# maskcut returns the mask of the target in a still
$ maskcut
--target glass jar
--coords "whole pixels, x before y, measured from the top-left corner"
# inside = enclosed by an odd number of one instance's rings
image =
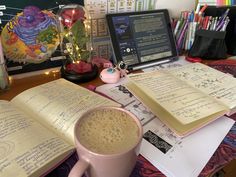
[[[61,33],[61,48],[62,52],[70,62],[80,62],[78,61],[90,62],[91,60],[92,53],[91,26],[91,20],[90,16],[88,12],[83,6],[76,4],[69,4],[64,6],[60,9],[58,13],[59,25],[59,29]]]

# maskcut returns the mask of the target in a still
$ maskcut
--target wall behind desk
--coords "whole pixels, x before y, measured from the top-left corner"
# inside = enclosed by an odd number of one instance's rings
[[[160,9],[168,9],[170,13],[171,17],[178,18],[180,14],[181,11],[186,11],[186,10],[190,11],[194,10],[196,1],[194,0],[158,0],[157,3],[157,8]]]

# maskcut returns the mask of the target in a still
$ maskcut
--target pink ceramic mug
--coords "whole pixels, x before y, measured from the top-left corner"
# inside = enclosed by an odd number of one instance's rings
[[[143,133],[142,126],[138,118],[131,113],[121,108],[113,107],[99,107],[101,108],[96,108],[84,114],[77,123],[75,127],[75,140],[77,152],[79,159],[71,171],[68,177],[81,177],[84,173],[89,177],[128,177],[131,173],[136,163],[137,157],[138,156]],[[82,127],[86,127],[91,124],[95,124],[93,125],[98,127],[90,127],[91,131]],[[127,124],[123,124],[123,120],[129,120]],[[98,128],[100,132],[93,131]],[[91,122],[87,121],[90,116]],[[95,139],[90,139],[89,135],[94,138]],[[109,130],[106,130],[106,126],[107,126]],[[107,134],[107,131],[110,137],[109,138]],[[111,149],[106,149],[107,146]],[[103,118],[101,117],[107,117],[107,119]],[[107,142],[114,143],[114,145]],[[94,116],[95,115],[99,115],[98,117]],[[118,135],[116,134],[118,130]],[[109,123],[105,122],[108,121]]]

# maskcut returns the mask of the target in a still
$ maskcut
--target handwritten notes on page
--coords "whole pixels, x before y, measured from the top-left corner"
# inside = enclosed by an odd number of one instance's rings
[[[220,112],[227,109],[216,101],[205,94],[201,94],[197,89],[195,89],[165,72],[153,72],[151,73],[142,73],[128,76],[132,84],[131,86],[129,82],[126,86],[135,93],[137,90],[137,88],[142,88],[142,93],[139,93],[138,98],[141,94],[145,95],[142,97],[148,97],[155,102],[165,109],[167,109],[170,114],[183,124],[187,124],[205,117],[210,116],[214,112]],[[154,113],[157,109],[152,103],[147,100],[145,103]],[[138,87],[131,87],[135,85]],[[160,113],[158,111],[157,115]]]
[[[198,63],[192,64],[191,64],[181,67],[181,69],[173,69],[169,72],[178,78],[184,81],[205,93],[219,100],[229,107],[231,109],[235,108],[236,106],[236,78],[235,78],[228,74],[218,71],[203,64]]]
[[[52,132],[43,127],[39,123],[32,119],[28,116],[24,115],[21,111],[17,110],[13,105],[6,101],[0,101],[0,176],[39,176],[43,174],[38,171],[41,168],[43,168],[41,172],[47,171],[52,167],[46,165],[52,162],[56,157],[60,157],[59,161],[65,158],[69,151],[72,151],[73,146],[68,144],[63,140],[57,136]],[[54,164],[50,164],[53,166]]]
[[[77,121],[83,113],[95,107],[104,106],[119,106],[119,104],[104,97],[90,91],[77,85],[63,79],[59,79],[39,86],[26,91],[20,94],[11,101],[20,108],[29,114],[33,116],[38,116],[37,120],[50,129],[58,133],[64,137],[74,145],[74,126]],[[23,106],[22,105],[26,104],[27,104],[27,107]]]

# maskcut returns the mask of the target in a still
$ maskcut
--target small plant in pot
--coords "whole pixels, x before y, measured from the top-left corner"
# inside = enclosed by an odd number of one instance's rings
[[[88,13],[84,7],[76,4],[70,4],[65,6],[60,10],[58,14],[59,18],[59,26],[61,33],[61,49],[66,58],[65,62],[61,69],[61,76],[64,78],[73,82],[85,82],[93,79],[97,76],[98,70],[96,66],[91,63],[92,52],[91,41],[91,21]]]

